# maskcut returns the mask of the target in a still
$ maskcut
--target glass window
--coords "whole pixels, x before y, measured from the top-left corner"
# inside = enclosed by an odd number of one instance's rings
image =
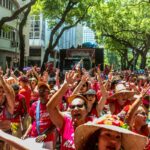
[[[33,32],[30,32],[30,39],[33,39]]]
[[[6,32],[5,35],[8,40],[8,32]]]
[[[39,21],[35,21],[34,27],[40,27],[40,22]]]
[[[1,38],[1,34],[2,30],[0,30],[0,36]]]
[[[3,0],[3,7],[5,7],[5,0]]]
[[[12,10],[12,4],[10,0],[9,3],[9,9]]]
[[[6,0],[6,8],[10,9],[9,8],[9,0]]]
[[[5,38],[5,32],[3,30],[3,34],[2,37]]]
[[[39,27],[35,27],[34,30],[35,31],[39,31],[40,30]]]
[[[34,34],[34,38],[37,39],[39,39],[40,35],[39,32],[35,32]]]
[[[9,30],[8,35],[8,39],[11,39],[11,32]]]
[[[15,39],[16,36],[15,31],[12,31],[12,40],[15,41],[16,37]]]

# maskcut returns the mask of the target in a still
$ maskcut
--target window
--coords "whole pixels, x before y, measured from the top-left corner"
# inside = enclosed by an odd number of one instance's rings
[[[6,8],[10,9],[9,8],[9,0],[6,0]]]
[[[33,39],[33,32],[30,32],[30,39]]]
[[[5,38],[5,32],[3,30],[3,34],[2,37]]]
[[[13,2],[9,1],[9,9],[12,10],[12,3]]]
[[[34,27],[37,28],[41,27],[40,26],[40,22],[39,21],[35,21]]]
[[[12,41],[15,41],[16,37],[15,39],[16,36],[15,31],[12,31]]]
[[[5,8],[5,0],[3,0],[3,5]]]
[[[31,48],[29,52],[30,54],[30,56],[41,56],[41,49],[35,49]]]
[[[40,36],[39,32],[35,32],[34,34],[34,38],[37,39],[41,38],[40,37]]]

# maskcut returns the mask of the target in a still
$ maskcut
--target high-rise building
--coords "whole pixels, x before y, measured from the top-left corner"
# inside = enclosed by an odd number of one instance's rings
[[[94,43],[96,43],[95,36],[94,32],[88,27],[87,26],[83,26],[83,43],[89,42]]]
[[[76,48],[86,42],[96,43],[95,36],[94,32],[88,27],[86,26],[81,25],[83,24],[78,24],[78,25],[64,32],[64,33],[60,39],[59,43],[58,45],[59,49],[65,49],[72,48],[72,47]]]
[[[66,30],[62,36],[59,41],[58,48],[60,49],[64,49],[73,47],[77,47],[78,45],[82,45],[83,34],[81,33],[83,33],[83,29],[81,24],[78,24],[78,25],[68,30]]]

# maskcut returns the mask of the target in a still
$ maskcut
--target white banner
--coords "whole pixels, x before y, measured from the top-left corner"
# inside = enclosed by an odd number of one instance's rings
[[[1,130],[0,131],[0,140],[4,141],[16,148],[20,150],[34,150],[32,149],[39,150],[44,150],[44,148],[42,148],[42,145],[44,144],[35,142],[35,138],[30,138],[23,140],[18,138],[6,133]]]

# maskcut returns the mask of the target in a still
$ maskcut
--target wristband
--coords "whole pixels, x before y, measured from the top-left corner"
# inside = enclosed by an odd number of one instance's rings
[[[44,139],[47,138],[47,135],[45,134],[43,134]]]

